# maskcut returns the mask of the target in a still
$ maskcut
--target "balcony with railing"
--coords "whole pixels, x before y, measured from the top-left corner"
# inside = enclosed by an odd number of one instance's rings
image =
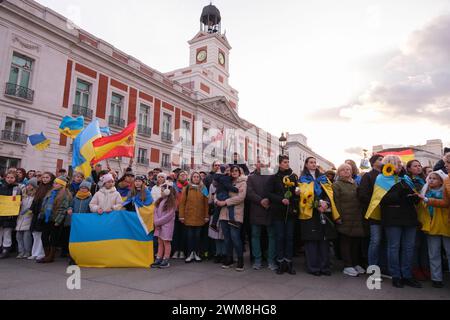
[[[125,120],[118,117],[110,116],[109,117],[109,122],[108,120],[109,125],[118,127],[123,128],[125,127]]]
[[[137,159],[137,163],[140,165],[143,165],[148,166],[149,164],[149,159],[147,158],[142,157],[138,157]]]
[[[82,106],[74,104],[73,106],[72,113],[74,115],[80,116],[84,116],[85,118],[92,119],[93,111],[93,110],[87,107]]]
[[[150,137],[151,135],[151,128],[147,126],[143,125],[138,125],[138,134],[145,136],[146,136]]]
[[[25,144],[27,143],[28,135],[20,133],[21,132],[15,132],[7,130],[2,130],[1,135],[1,140],[4,141],[12,142],[21,144]]]
[[[6,83],[5,95],[19,98],[32,102],[34,98],[34,91],[26,87],[23,87],[13,83]]]
[[[163,132],[161,134],[161,140],[165,142],[171,143],[173,142],[172,139],[172,135],[171,133]]]

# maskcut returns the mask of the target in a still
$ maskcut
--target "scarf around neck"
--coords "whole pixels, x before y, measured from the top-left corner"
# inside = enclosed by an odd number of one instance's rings
[[[443,197],[443,192],[442,188],[438,189],[431,189],[426,192],[425,196],[428,198],[442,199]],[[433,217],[435,208],[431,206],[428,206],[428,210],[431,217],[432,219]]]
[[[91,196],[91,193],[89,191],[85,192],[84,192],[80,190],[76,193],[76,198],[81,199],[79,200],[84,200]]]
[[[324,184],[328,182],[328,180],[325,175],[323,175],[319,176],[316,180],[311,174],[307,174],[300,177],[300,183],[304,183],[308,184],[310,183],[314,183],[314,192],[315,196],[320,196],[322,193],[322,188],[321,184]]]

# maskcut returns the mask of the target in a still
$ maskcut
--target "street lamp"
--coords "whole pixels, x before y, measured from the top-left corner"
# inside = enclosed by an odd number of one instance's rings
[[[287,139],[284,135],[284,133],[282,133],[281,137],[279,139],[279,144],[281,148],[281,153],[283,156],[285,152],[286,142],[287,144]]]

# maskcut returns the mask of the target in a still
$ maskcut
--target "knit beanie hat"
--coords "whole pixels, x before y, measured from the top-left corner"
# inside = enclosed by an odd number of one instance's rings
[[[92,185],[89,181],[85,180],[83,181],[82,181],[79,187],[80,188],[88,188],[86,189],[90,190]]]
[[[103,175],[100,180],[101,180],[101,181],[103,184],[110,181],[114,181],[114,179],[112,175],[113,174],[108,174],[110,173]]]
[[[34,177],[32,178],[28,181],[28,184],[32,186],[35,189],[39,188],[38,187],[38,182],[37,178]]]
[[[59,184],[65,187],[67,186],[68,180],[66,176],[61,176],[59,177],[54,180],[54,184],[55,183]]]
[[[162,177],[166,180],[167,178],[167,174],[166,174],[162,172],[158,174],[157,177],[157,178]]]

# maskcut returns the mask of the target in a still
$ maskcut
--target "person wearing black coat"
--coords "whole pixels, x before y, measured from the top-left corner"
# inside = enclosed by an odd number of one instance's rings
[[[441,170],[447,174],[449,174],[448,173],[447,169],[445,165],[445,161],[442,159],[440,159],[435,165],[433,168],[433,171],[437,171]],[[444,150],[444,155],[448,153],[450,153],[450,148],[445,147]]]
[[[398,181],[387,193],[380,202],[381,216],[381,223],[385,230],[388,247],[388,260],[389,270],[392,277],[392,283],[394,287],[400,288],[406,285],[417,288],[421,287],[420,283],[413,279],[412,271],[412,267],[416,235],[416,229],[418,225],[418,219],[415,205],[421,200],[414,191],[414,185],[412,181],[402,170],[402,164],[399,156],[387,156],[383,160],[384,164],[391,163],[396,167],[395,174],[397,174]]]
[[[247,183],[247,198],[249,205],[249,220],[251,227],[251,244],[254,261],[253,269],[258,270],[262,268],[261,232],[264,227],[266,229],[268,237],[268,266],[272,271],[277,269],[275,262],[276,256],[276,248],[275,229],[272,222],[272,217],[269,209],[270,207],[270,202],[266,193],[266,186],[269,182],[272,176],[262,174],[260,169],[265,167],[259,162],[256,164],[256,169],[249,177]]]
[[[276,232],[277,248],[277,261],[279,265],[277,270],[277,274],[281,274],[287,271],[290,274],[295,274],[292,261],[294,247],[294,229],[296,218],[298,220],[299,198],[296,192],[296,188],[298,181],[298,176],[294,174],[292,170],[289,166],[289,156],[279,156],[279,169],[277,173],[271,177],[267,184],[267,195],[270,201],[270,208]],[[286,186],[285,181],[292,184],[291,186]]]
[[[2,246],[2,251],[0,254],[0,260],[8,257],[11,250],[12,242],[12,232],[16,226],[17,216],[0,216],[0,243]],[[16,175],[13,173],[7,173],[5,177],[5,181],[0,187],[0,196],[21,196],[21,191],[16,181]],[[14,201],[20,201],[18,197]]]

